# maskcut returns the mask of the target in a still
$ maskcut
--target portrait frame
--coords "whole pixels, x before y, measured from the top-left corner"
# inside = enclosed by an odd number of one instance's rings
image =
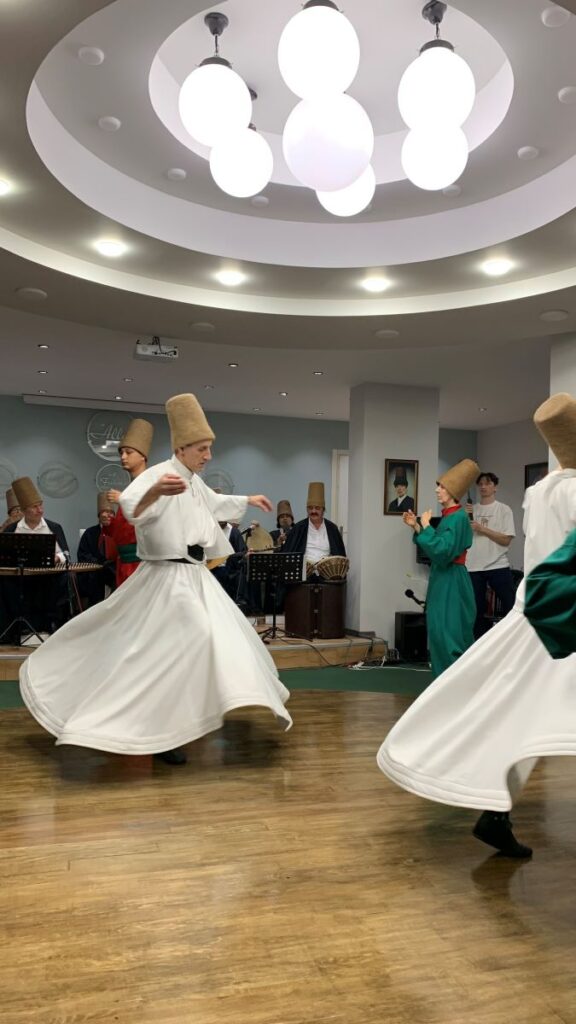
[[[416,511],[418,506],[418,473],[419,461],[414,459],[402,459],[386,458],[384,470],[384,494],[383,515],[401,516],[406,511],[412,510]],[[405,479],[406,485],[400,482]]]
[[[524,487],[526,489],[545,477],[549,470],[548,462],[539,462],[537,463],[527,464],[524,468]]]

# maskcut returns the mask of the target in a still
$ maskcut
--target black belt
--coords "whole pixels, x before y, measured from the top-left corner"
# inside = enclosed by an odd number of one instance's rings
[[[187,546],[187,550],[189,557],[193,559],[197,562],[202,562],[204,559],[204,549],[199,545]],[[176,558],[174,559],[166,559],[167,561],[176,563],[191,564],[187,558]]]

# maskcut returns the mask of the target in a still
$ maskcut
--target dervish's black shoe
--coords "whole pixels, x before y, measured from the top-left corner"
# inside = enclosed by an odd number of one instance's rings
[[[187,757],[185,752],[181,749],[174,749],[154,754],[154,757],[162,761],[167,764],[174,766],[181,766],[187,764]]]
[[[508,812],[502,812],[484,811],[477,821],[473,829],[473,836],[496,849],[505,856],[515,858],[531,858],[533,852],[531,848],[519,842],[515,837],[512,830],[512,824]]]

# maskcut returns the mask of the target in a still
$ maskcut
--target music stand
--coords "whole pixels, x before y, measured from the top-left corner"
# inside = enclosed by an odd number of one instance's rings
[[[25,598],[23,584],[25,569],[36,568],[36,569],[51,568],[55,565],[56,537],[52,534],[31,534],[12,532],[0,534],[0,568],[13,568],[18,579],[18,606],[20,614],[13,619],[0,635],[0,644],[15,625],[24,625],[28,631],[26,639],[35,636],[42,643],[42,638],[30,623],[24,616]]]
[[[263,582],[270,581],[270,588],[273,600],[273,608],[272,627],[261,634],[262,641],[267,643],[277,637],[276,619],[277,615],[277,595],[279,583],[301,583],[303,578],[304,558],[304,553],[263,552],[261,553],[251,553],[247,559],[248,565],[248,571],[247,578],[249,582]]]

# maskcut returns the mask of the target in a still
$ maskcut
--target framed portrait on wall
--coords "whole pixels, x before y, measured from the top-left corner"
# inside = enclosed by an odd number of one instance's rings
[[[525,489],[531,486],[546,476],[548,472],[548,462],[540,462],[537,463],[525,465],[524,472],[524,483]]]
[[[418,494],[418,461],[402,459],[385,459],[384,506],[383,511],[385,515],[402,515],[405,511],[417,510]]]

